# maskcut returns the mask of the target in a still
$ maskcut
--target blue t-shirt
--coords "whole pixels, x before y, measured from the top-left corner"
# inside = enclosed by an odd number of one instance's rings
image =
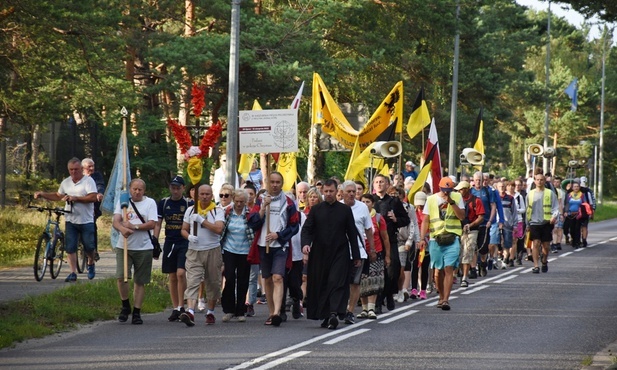
[[[471,188],[472,195],[473,195],[481,200],[485,209],[484,219],[479,226],[485,226],[488,221],[490,220],[491,208],[490,204],[496,202],[494,197],[494,193],[487,187],[483,186],[479,191],[474,187]]]
[[[173,200],[168,197],[160,200],[158,204],[158,215],[159,219],[163,218],[165,222],[165,241],[174,243],[183,242],[185,241],[181,234],[184,214],[188,207],[194,204],[193,200],[189,200],[184,197],[178,200]]]

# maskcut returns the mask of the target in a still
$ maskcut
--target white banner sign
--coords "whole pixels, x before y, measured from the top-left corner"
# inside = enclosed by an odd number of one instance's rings
[[[273,153],[298,152],[298,110],[294,109],[281,109],[279,110],[247,110],[239,112],[239,154],[256,153]]]

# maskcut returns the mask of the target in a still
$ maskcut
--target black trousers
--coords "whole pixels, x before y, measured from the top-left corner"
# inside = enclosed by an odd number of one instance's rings
[[[248,289],[250,273],[250,265],[247,259],[247,255],[232,253],[224,250],[223,256],[225,283],[221,300],[223,311],[225,313],[230,313],[236,316],[241,316],[245,314],[246,310],[246,296]]]

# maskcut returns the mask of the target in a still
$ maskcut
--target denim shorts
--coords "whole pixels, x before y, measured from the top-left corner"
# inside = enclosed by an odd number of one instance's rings
[[[76,253],[79,239],[81,240],[84,246],[86,252],[95,251],[95,228],[94,223],[78,224],[74,224],[70,222],[65,222],[65,249],[68,254]]]
[[[501,243],[499,230],[498,223],[495,223],[491,225],[490,230],[490,234],[489,244],[494,245],[498,245]]]
[[[259,245],[260,259],[260,266],[263,279],[270,278],[273,274],[279,275],[284,277],[286,272],[286,264],[288,252],[288,248],[270,248],[268,253],[266,253],[266,248]]]

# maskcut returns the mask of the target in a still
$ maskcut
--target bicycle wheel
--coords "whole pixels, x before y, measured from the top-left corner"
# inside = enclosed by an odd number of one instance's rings
[[[52,278],[55,279],[57,278],[60,272],[62,266],[64,254],[65,241],[63,236],[59,236],[54,242],[53,249],[53,259],[51,259],[50,273]]]
[[[49,234],[43,233],[39,238],[37,243],[37,247],[35,252],[34,265],[34,274],[36,281],[41,281],[46,271],[47,266],[48,262],[46,256],[47,247],[50,241]]]
[[[79,241],[76,254],[77,256],[77,269],[78,273],[82,273],[86,270],[87,258],[87,257],[83,243]]]

